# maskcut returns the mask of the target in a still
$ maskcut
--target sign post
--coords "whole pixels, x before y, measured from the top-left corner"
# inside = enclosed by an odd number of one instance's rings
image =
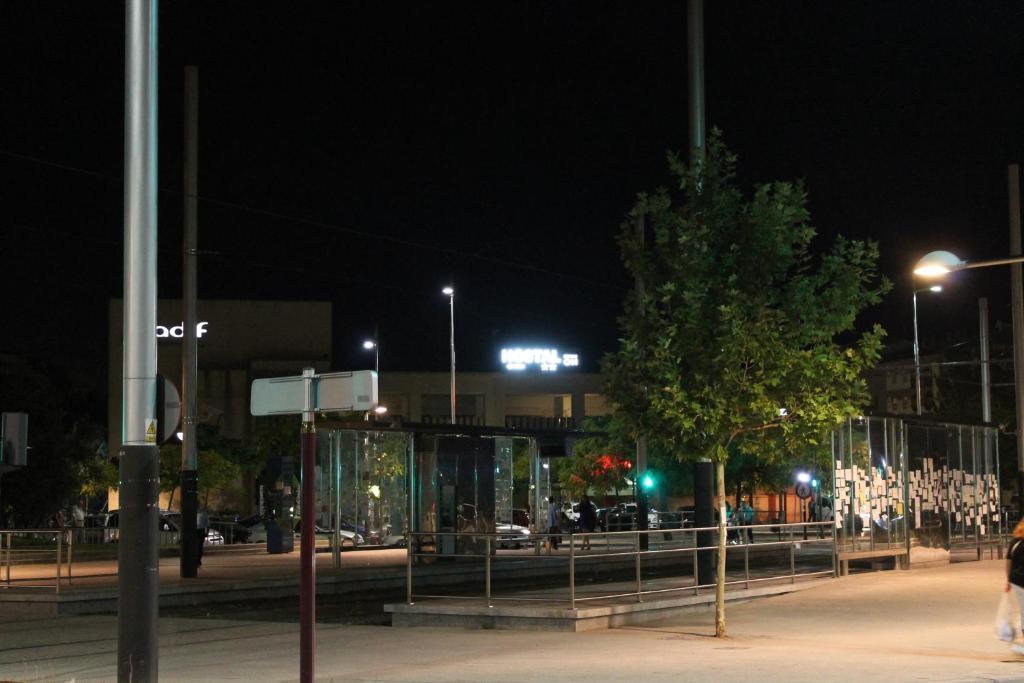
[[[315,676],[315,535],[316,493],[314,472],[316,464],[315,412],[365,412],[375,407],[378,400],[377,373],[373,371],[340,372],[316,375],[314,368],[304,368],[301,376],[253,380],[249,410],[253,416],[300,414],[302,421],[300,441],[302,470],[301,496],[300,602],[300,683],[313,683]]]

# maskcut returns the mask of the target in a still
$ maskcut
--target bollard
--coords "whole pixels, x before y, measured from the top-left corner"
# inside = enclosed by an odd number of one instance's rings
[[[488,608],[493,607],[491,597],[491,538],[489,535],[485,537],[485,591]]]
[[[576,601],[575,596],[575,561],[574,544],[570,542],[569,555],[569,571],[570,593],[570,608],[574,610]]]
[[[635,536],[634,551],[635,549],[636,566],[637,602],[642,602],[642,581],[641,566],[640,543],[640,531],[636,531]]]

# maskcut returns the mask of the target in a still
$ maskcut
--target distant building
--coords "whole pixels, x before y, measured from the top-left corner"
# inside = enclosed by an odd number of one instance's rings
[[[900,359],[880,363],[867,374],[871,403],[870,408],[867,412],[874,414],[911,415],[917,412],[916,400],[915,377],[913,359]],[[938,354],[921,358],[921,383],[923,414],[934,413],[941,404],[941,393],[937,384],[941,374],[941,367],[937,364],[943,359]]]
[[[214,426],[223,437],[245,441],[250,431],[249,396],[251,381],[256,378],[300,373],[303,367],[314,367],[321,371],[329,370],[331,363],[331,303],[240,300],[200,300],[197,305],[200,335],[198,341],[197,416],[200,423]],[[121,446],[122,376],[122,300],[110,300],[108,316],[108,387],[108,445],[110,453],[116,454]],[[182,365],[181,353],[182,321],[180,300],[159,300],[157,306],[157,322],[158,372],[181,389]],[[116,507],[116,496],[112,496],[110,506]]]
[[[507,372],[489,373],[456,373],[456,420],[457,424],[534,429],[571,429],[581,427],[583,418],[609,414],[612,408],[603,394],[603,378],[600,374],[569,372],[548,373],[544,372],[517,373]],[[445,373],[384,372],[379,379],[379,402],[388,408],[388,417],[399,417],[406,422],[445,423],[451,422],[450,375]]]

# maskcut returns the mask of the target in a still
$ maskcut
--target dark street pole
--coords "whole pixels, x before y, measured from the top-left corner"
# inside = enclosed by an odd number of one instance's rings
[[[636,440],[636,466],[634,474],[637,506],[637,515],[636,528],[641,531],[647,531],[649,526],[648,514],[649,502],[647,492],[642,484],[644,476],[648,470],[647,457],[647,438],[645,434],[641,434]],[[644,216],[642,213],[637,217],[636,234],[639,246],[642,251],[645,245],[645,223]],[[637,274],[635,285],[641,316],[645,314],[643,301],[645,293],[643,279]],[[649,534],[640,534],[639,539],[640,549],[645,551],[649,549]],[[644,401],[647,402],[646,389],[644,386]]]
[[[690,164],[697,165],[703,160],[706,139],[704,72],[703,5],[702,0],[687,0],[687,36]],[[702,459],[694,464],[694,486],[695,526],[699,528],[714,527],[713,463],[708,459]],[[701,585],[715,583],[714,549],[698,552],[698,580]],[[715,543],[715,533],[711,531],[697,532],[697,546],[709,548]]]
[[[1024,505],[1024,298],[1024,279],[1022,279],[1022,265],[1014,262],[1011,266],[1011,282],[1015,392],[1016,396],[1017,473],[1018,514]],[[1011,257],[1021,255],[1021,208],[1019,166],[1011,163],[1008,167],[1008,193],[1009,207],[1010,253]]]
[[[159,577],[158,538],[159,518],[159,473],[155,406],[157,358],[156,340],[157,172],[157,94],[158,0],[127,0],[125,18],[125,108],[124,249],[122,450],[119,461],[118,626],[118,681],[122,683],[158,680],[158,640],[157,636]]]
[[[197,337],[197,258],[198,132],[198,70],[195,65],[185,66],[184,183],[183,280],[182,411],[181,496],[182,524],[180,566],[180,575],[185,578],[197,577],[199,542],[197,535],[198,489],[196,423]]]
[[[302,499],[301,504],[300,597],[300,683],[313,683],[315,675],[315,521],[316,507],[315,503],[316,489],[315,467],[316,437],[314,419],[314,368],[304,368],[303,375],[305,382],[305,409],[302,415],[301,440],[301,452],[302,474],[301,487]]]

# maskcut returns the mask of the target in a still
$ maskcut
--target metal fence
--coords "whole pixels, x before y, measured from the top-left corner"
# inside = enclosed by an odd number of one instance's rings
[[[15,529],[11,530],[0,530],[0,573],[3,587],[44,588],[53,588],[59,595],[62,581],[71,582],[74,542],[74,538],[70,529]],[[54,567],[53,575],[49,576],[45,573],[12,579],[11,573],[12,565],[19,564],[48,566],[52,561]]]
[[[633,600],[641,603],[646,597],[689,592],[696,596],[716,583],[700,583],[698,556],[702,553],[717,554],[717,536],[722,530],[716,527],[686,529],[555,534],[532,534],[525,552],[499,552],[499,546],[507,544],[507,534],[466,532],[414,532],[407,534],[406,585],[407,603],[412,604],[418,599],[445,599],[484,600],[489,607],[496,601],[566,604],[574,610],[579,602]],[[761,582],[837,576],[835,526],[831,521],[810,523],[736,526],[727,528],[727,586],[742,585],[746,588]],[[462,590],[457,594],[417,594],[414,589],[414,574],[416,565],[442,558],[483,563],[483,593]],[[539,597],[535,590],[519,588],[508,594],[496,595],[494,589],[494,563],[509,561],[561,566],[568,573],[562,588],[543,588]],[[585,583],[586,593],[581,592],[580,569],[589,567],[610,570],[614,579],[595,591],[593,583]],[[715,545],[699,546],[696,541],[698,532],[710,532],[716,536]],[[797,552],[808,552],[812,555],[810,567],[798,567]],[[662,576],[644,579],[644,568],[661,570]],[[460,549],[456,554],[438,554],[437,549],[443,545]],[[688,572],[674,571],[683,567],[673,559],[688,559],[691,566]],[[565,552],[553,551],[553,545],[566,545]],[[742,567],[736,567],[735,558],[742,553]],[[449,544],[439,543],[444,538],[454,538]],[[463,590],[470,584],[462,581]]]

